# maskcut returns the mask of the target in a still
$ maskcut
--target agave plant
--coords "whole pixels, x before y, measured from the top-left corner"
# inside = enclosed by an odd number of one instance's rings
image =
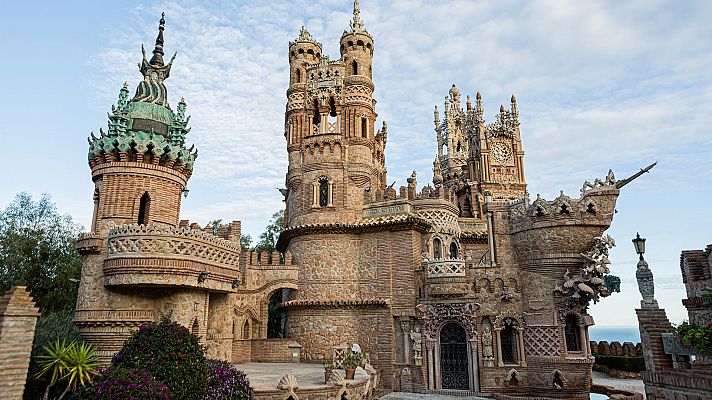
[[[94,347],[83,343],[72,342],[68,344],[63,339],[62,343],[58,340],[49,346],[44,347],[45,354],[38,356],[40,360],[39,364],[41,368],[37,376],[43,376],[51,372],[51,379],[43,397],[44,400],[49,398],[50,389],[61,380],[68,380],[67,386],[59,398],[61,400],[70,390],[74,390],[79,385],[83,386],[87,383],[90,383],[93,375],[97,375],[97,357],[94,353]]]

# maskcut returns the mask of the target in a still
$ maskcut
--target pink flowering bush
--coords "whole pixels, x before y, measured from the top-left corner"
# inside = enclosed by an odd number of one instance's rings
[[[238,370],[229,363],[219,360],[208,360],[207,388],[204,400],[215,400],[219,399],[232,400],[250,400],[253,396],[253,392],[249,385],[249,381],[244,372]]]
[[[81,389],[72,396],[72,399],[89,400],[136,400],[140,399],[149,400],[169,400],[172,398],[168,387],[163,383],[151,377],[147,372],[136,369],[109,368],[100,372],[100,376],[95,378],[93,384],[85,388]]]

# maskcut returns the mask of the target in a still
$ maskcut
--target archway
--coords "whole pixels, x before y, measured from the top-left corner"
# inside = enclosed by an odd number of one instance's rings
[[[441,382],[443,389],[448,389],[469,390],[469,374],[467,336],[463,327],[456,323],[447,323],[442,328],[440,332],[440,360]]]
[[[287,301],[292,298],[292,289],[286,288],[281,288],[274,291],[269,298],[267,306],[268,315],[267,328],[267,339],[280,338],[286,338],[288,331],[288,312],[280,304]]]

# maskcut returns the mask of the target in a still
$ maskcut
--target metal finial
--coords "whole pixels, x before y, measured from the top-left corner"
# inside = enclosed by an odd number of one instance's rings
[[[158,28],[159,32],[155,42],[155,46],[153,52],[153,56],[149,62],[152,65],[160,66],[164,66],[164,62],[163,57],[164,53],[163,48],[164,40],[163,36],[163,32],[165,28],[165,12],[163,12],[160,19]]]

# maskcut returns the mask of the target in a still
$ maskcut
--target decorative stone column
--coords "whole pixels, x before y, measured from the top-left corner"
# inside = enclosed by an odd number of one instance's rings
[[[478,351],[478,343],[477,336],[476,332],[472,334],[468,340],[469,344],[469,352],[468,356],[469,370],[469,378],[470,380],[469,385],[471,389],[476,392],[480,392],[479,381],[479,374]]]
[[[411,360],[410,339],[410,324],[409,320],[405,319],[401,319],[399,322],[403,336],[403,340],[404,358],[403,360],[405,364],[411,364]]]
[[[518,336],[517,334],[518,344],[518,349],[520,364],[521,366],[526,367],[527,365],[525,358],[524,339],[524,328],[521,326],[517,326]]]
[[[641,301],[641,308],[659,308],[657,301],[654,297],[654,284],[652,271],[650,270],[647,262],[641,257],[637,265],[636,277],[638,284],[639,290],[643,298]]]
[[[429,337],[426,341],[427,354],[428,372],[428,390],[436,390],[435,383],[435,362],[435,349],[436,341],[430,338]]]

